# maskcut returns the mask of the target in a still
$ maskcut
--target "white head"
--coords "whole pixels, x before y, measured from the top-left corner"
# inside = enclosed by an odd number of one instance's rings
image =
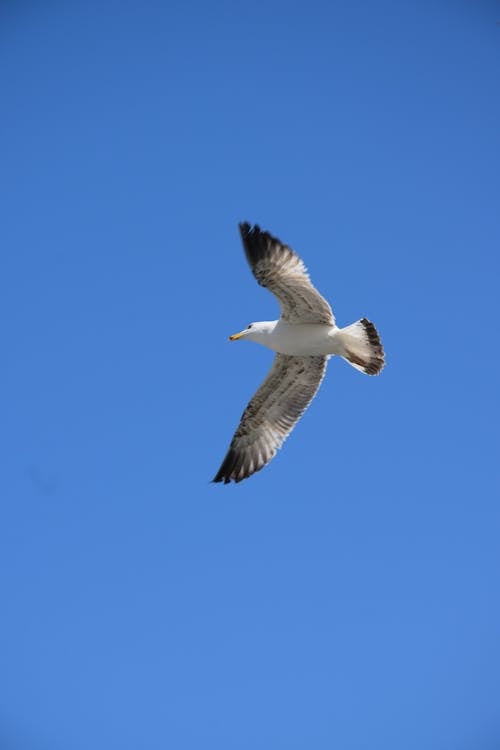
[[[269,336],[273,331],[278,321],[267,321],[265,322],[255,322],[248,325],[246,329],[229,337],[230,341],[241,339],[247,339],[256,342],[266,344]]]

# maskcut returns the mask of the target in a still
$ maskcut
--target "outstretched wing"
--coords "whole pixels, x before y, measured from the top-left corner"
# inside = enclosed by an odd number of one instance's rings
[[[274,456],[308,406],[315,395],[325,374],[327,358],[322,356],[306,357],[290,356],[277,353],[270,372],[246,408],[221,466],[213,481],[228,483],[232,481],[239,482],[263,468]]]
[[[309,278],[306,267],[298,255],[289,247],[283,244],[267,232],[263,231],[256,225],[252,227],[246,222],[239,225],[247,260],[258,283],[271,291],[279,299],[282,320],[292,323],[322,323],[333,325],[335,321],[330,305],[313,286]]]

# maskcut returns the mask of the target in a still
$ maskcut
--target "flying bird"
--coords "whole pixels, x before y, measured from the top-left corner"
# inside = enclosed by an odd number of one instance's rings
[[[213,481],[226,483],[239,482],[260,470],[269,463],[313,399],[323,379],[329,357],[338,354],[360,371],[370,375],[377,375],[384,366],[384,352],[379,335],[373,323],[364,318],[344,328],[337,327],[330,305],[313,286],[304,263],[292,249],[256,225],[241,223],[239,227],[247,260],[258,283],[274,294],[279,301],[281,314],[280,320],[250,323],[245,330],[228,337],[232,341],[245,339],[261,344],[277,352],[270,372],[245,409],[226,455]]]

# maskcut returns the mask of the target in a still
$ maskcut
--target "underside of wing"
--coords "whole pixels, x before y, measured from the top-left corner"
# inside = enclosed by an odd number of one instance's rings
[[[231,481],[238,482],[248,477],[265,466],[274,456],[310,403],[317,391],[325,373],[327,358],[322,356],[312,357],[300,357],[277,354],[272,367],[267,377],[246,408],[221,466],[213,481],[227,483]]]
[[[258,283],[273,293],[279,300],[282,319],[292,323],[322,323],[333,325],[335,321],[330,305],[313,286],[310,280],[304,263],[292,249],[267,232],[263,231],[256,225],[252,227],[246,222],[239,225],[247,260]]]

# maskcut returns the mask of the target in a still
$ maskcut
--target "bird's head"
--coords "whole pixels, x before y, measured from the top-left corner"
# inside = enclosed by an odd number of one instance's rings
[[[250,323],[247,328],[240,332],[229,336],[229,340],[232,341],[243,339],[260,342],[268,336],[273,331],[276,324],[276,320],[271,322],[258,322]]]

